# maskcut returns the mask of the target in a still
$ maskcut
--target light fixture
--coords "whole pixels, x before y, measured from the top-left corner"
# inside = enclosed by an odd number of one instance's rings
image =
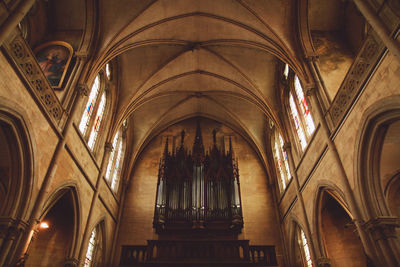
[[[49,224],[45,221],[43,221],[39,224],[39,228],[42,229],[48,229],[49,228]]]

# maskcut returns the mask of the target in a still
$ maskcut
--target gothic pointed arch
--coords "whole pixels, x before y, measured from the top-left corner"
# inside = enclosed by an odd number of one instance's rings
[[[38,226],[28,248],[26,266],[51,266],[64,264],[74,258],[77,248],[80,231],[81,208],[78,191],[75,185],[70,183],[66,183],[52,192],[44,205]]]
[[[299,267],[312,267],[313,265],[309,244],[308,240],[312,237],[307,236],[304,232],[303,227],[299,222],[300,221],[293,214],[291,221],[289,225],[289,243],[290,247],[289,251],[290,259],[290,266]]]
[[[23,201],[23,199],[30,199],[34,182],[33,179],[33,153],[32,146],[27,126],[22,118],[19,114],[0,105],[0,138],[1,146],[0,187],[1,194],[0,197],[0,215],[3,217],[17,218],[22,219],[25,215],[30,201]]]
[[[400,109],[398,105],[399,96],[388,99],[384,99],[375,104],[373,109],[367,110],[364,116],[365,120],[359,132],[360,140],[356,148],[357,162],[356,172],[357,176],[359,193],[362,200],[362,204],[366,217],[371,218],[391,215],[386,202],[384,193],[388,180],[381,176],[380,168],[381,164],[382,149],[385,141],[385,137],[391,125],[400,121]],[[396,167],[400,170],[400,165]],[[397,173],[395,170],[393,176]]]
[[[353,221],[353,217],[343,197],[343,194],[336,188],[332,186],[322,186],[319,190],[316,211],[316,227],[320,252],[325,262],[329,262],[333,266],[342,266],[352,264],[352,266],[366,266],[369,262]]]

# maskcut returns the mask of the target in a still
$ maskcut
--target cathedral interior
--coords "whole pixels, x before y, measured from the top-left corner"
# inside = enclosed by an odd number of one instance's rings
[[[232,267],[241,266],[331,267],[400,266],[400,0],[20,0],[0,0],[0,266],[24,266],[35,267],[156,266]]]

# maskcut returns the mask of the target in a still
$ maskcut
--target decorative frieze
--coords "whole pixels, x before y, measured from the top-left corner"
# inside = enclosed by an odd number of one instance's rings
[[[21,35],[18,34],[6,43],[4,45],[6,52],[15,65],[17,70],[28,85],[28,89],[33,93],[36,98],[42,105],[54,121],[56,125],[61,126],[65,119],[65,112],[53,89],[44,75],[33,54],[29,46]]]
[[[374,32],[371,32],[365,41],[358,55],[354,61],[350,69],[340,87],[336,96],[333,101],[329,111],[332,120],[335,126],[337,126],[344,116],[354,100],[357,96],[365,82],[373,70],[374,67],[380,58],[384,51],[385,47],[378,37],[376,36]]]

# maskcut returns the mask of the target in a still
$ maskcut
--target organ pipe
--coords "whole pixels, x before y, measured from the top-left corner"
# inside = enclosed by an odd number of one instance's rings
[[[181,146],[172,154],[168,152],[168,138],[166,142],[163,154],[160,160],[158,176],[157,191],[153,225],[158,233],[170,230],[178,230],[182,228],[195,229],[219,229],[224,228],[231,231],[238,232],[242,229],[243,223],[240,194],[239,172],[237,160],[233,156],[231,140],[229,138],[229,151],[219,150],[216,144],[216,130],[213,131],[213,145],[209,153],[205,153],[200,126],[198,121],[195,139],[191,153],[186,150],[184,146],[185,132],[181,132]]]

